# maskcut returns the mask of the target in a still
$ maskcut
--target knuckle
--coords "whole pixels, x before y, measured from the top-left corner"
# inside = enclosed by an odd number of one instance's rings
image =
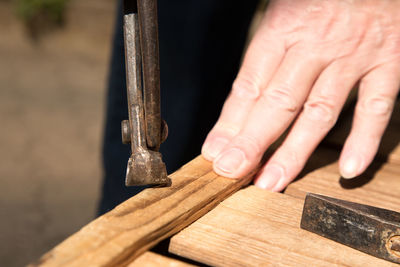
[[[287,161],[292,163],[292,168],[302,168],[304,165],[304,161],[306,160],[301,160],[298,149],[288,152],[287,158],[291,161]]]
[[[252,157],[257,157],[263,153],[262,148],[261,150],[261,145],[257,140],[255,137],[244,135],[239,135],[235,137],[235,139],[234,143],[241,147],[245,152],[247,156]]]
[[[266,90],[261,96],[261,100],[266,102],[266,104],[277,107],[278,108],[287,111],[291,113],[295,113],[299,110],[299,106],[298,101],[297,101],[292,93],[291,94],[292,90],[286,87],[279,87],[281,88],[277,88],[270,90]]]
[[[380,117],[386,117],[390,116],[392,109],[393,109],[394,101],[388,97],[380,96],[374,96],[369,98],[361,99],[358,101],[357,108],[357,113],[361,115],[373,116]]]
[[[220,135],[224,135],[232,137],[237,135],[239,133],[240,129],[239,125],[227,122],[218,121],[217,123],[211,131],[213,134]]]
[[[315,99],[311,99],[307,101],[304,105],[303,113],[304,111],[304,113],[310,120],[325,124],[331,127],[335,124],[337,119],[337,115],[335,111],[335,103],[330,99],[326,98],[317,98]]]
[[[232,94],[238,98],[240,99],[249,100],[253,100],[258,98],[260,93],[260,89],[255,80],[257,79],[246,78],[248,77],[244,78],[237,78],[234,82],[232,86]]]
[[[290,169],[295,169],[302,168],[305,160],[301,157],[301,151],[299,151],[298,147],[294,148],[290,147],[286,147],[285,149],[278,150],[276,153],[276,159],[279,159],[279,162],[290,163],[290,167],[286,166],[287,169],[292,168]]]

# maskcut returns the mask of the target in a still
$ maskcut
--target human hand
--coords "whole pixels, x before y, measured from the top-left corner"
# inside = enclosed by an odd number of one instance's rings
[[[331,0],[327,1],[315,0],[272,0],[270,5],[247,51],[241,68],[223,108],[219,120],[209,134],[203,146],[202,153],[205,158],[212,161],[215,172],[226,177],[236,178],[246,175],[258,164],[267,148],[294,122],[286,139],[262,168],[254,181],[257,186],[274,191],[281,191],[297,176],[316,147],[335,123],[348,95],[354,86],[359,82],[359,93],[351,132],[346,141],[341,154],[339,163],[341,175],[346,178],[352,178],[363,173],[375,156],[383,133],[388,123],[400,85],[400,0]]]

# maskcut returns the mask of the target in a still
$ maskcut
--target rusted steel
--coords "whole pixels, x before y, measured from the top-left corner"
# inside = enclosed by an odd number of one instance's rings
[[[400,237],[400,213],[375,207],[355,203],[319,195],[310,193],[306,196],[301,223],[301,228],[320,235],[374,256],[380,258],[396,263],[400,263],[400,255],[399,251]]]
[[[160,90],[160,78],[159,55],[158,29],[157,8],[157,0],[137,0],[138,8],[138,14],[140,29],[140,38],[143,66],[143,80],[144,96],[146,119],[146,129],[147,143],[148,147],[158,150],[161,143],[161,127]]]
[[[142,81],[142,69],[141,44],[139,36],[139,26],[136,2],[126,0],[124,3],[124,31],[125,53],[129,121],[123,121],[121,125],[122,131],[122,139],[124,143],[130,143],[132,154],[128,162],[126,178],[126,186],[141,185],[166,185],[170,184],[170,180],[167,176],[166,168],[158,149],[161,143],[161,137],[166,138],[167,126],[160,123],[152,130],[158,129],[159,142],[155,145],[148,146],[147,135],[148,133],[146,124],[154,123],[154,113],[147,114],[144,103],[150,99],[160,102],[158,86],[158,97],[150,98],[143,97]],[[152,95],[155,91],[151,89],[149,93],[145,87],[144,94]],[[150,74],[143,73],[143,79],[147,80],[145,76]]]

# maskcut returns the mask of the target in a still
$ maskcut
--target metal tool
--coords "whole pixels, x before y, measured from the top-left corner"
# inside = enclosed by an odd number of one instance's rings
[[[127,87],[129,120],[122,121],[122,141],[126,144],[131,144],[132,153],[129,159],[127,167],[126,182],[126,186],[141,185],[170,185],[171,181],[167,176],[166,167],[158,150],[162,142],[166,139],[168,132],[167,124],[161,119],[160,96],[160,79],[159,56],[157,10],[157,0],[124,0],[124,33],[125,55]]]
[[[384,209],[355,203],[315,194],[310,193],[306,196],[301,223],[301,228],[338,242],[376,257],[400,264],[400,213]]]

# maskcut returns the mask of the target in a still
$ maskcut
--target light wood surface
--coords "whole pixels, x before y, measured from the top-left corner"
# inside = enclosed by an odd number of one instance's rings
[[[145,253],[138,257],[138,258],[128,265],[128,267],[193,267],[196,265],[193,265],[177,260],[170,258],[151,252],[145,252]]]
[[[311,192],[341,199],[393,210],[400,212],[400,164],[394,163],[385,163],[378,161],[374,162],[370,168],[364,174],[357,178],[350,180],[341,179],[338,170],[338,164],[336,160],[340,152],[329,149],[320,148],[315,154],[311,160],[308,166],[318,166],[323,163],[317,161],[323,161],[332,162],[327,165],[312,171],[301,177],[296,181],[290,184],[285,191],[285,193],[295,197],[304,198],[307,192]]]
[[[269,193],[251,186],[227,199],[214,210],[206,214],[219,203],[251,181],[252,174],[240,180],[236,180],[220,177],[213,172],[211,164],[200,157],[187,164],[171,176],[172,186],[168,188],[147,189],[86,226],[42,257],[35,265],[46,266],[162,266],[180,266],[184,264],[146,251],[160,241],[176,233],[185,227],[191,225],[172,238],[170,250],[179,255],[212,265],[225,266],[273,265],[278,266],[329,266],[333,265],[368,266],[383,266],[391,264],[375,258],[303,230],[299,228],[304,196],[308,192],[318,193],[357,202],[400,211],[400,133],[400,109],[396,109],[395,116],[386,134],[377,158],[366,174],[351,182],[340,180],[337,164],[339,149],[351,124],[351,120],[345,119],[313,156],[299,180],[290,185],[284,194]],[[203,214],[207,215],[197,221]]]
[[[312,156],[305,169],[296,181],[288,186],[284,194],[269,193],[253,187],[242,190],[224,201],[215,209],[172,238],[170,248],[173,253],[212,265],[221,266],[262,266],[266,265],[283,266],[398,266],[305,231],[299,228],[301,214],[306,193],[311,192],[393,210],[400,212],[400,104],[398,100],[392,120],[386,132],[377,156],[372,164],[365,173],[356,179],[346,180],[341,178],[338,169],[338,161],[340,154],[340,150],[351,128],[352,119],[351,104],[347,108],[347,113],[343,116],[334,130]]]
[[[251,181],[251,175],[240,180],[231,179],[220,177],[213,172],[211,164],[202,158],[198,157],[170,176],[172,180],[172,186],[167,188],[155,188],[146,190],[118,206],[117,208],[95,220],[67,239],[42,257],[37,264],[41,266],[105,266],[126,265],[161,240],[172,235],[196,220],[214,207],[221,201]]]
[[[216,208],[182,231],[171,239],[170,251],[179,255],[214,266],[375,266],[398,266],[381,260],[304,230],[299,227],[302,213],[303,201],[287,195],[268,192],[251,186],[238,192],[223,202]]]

